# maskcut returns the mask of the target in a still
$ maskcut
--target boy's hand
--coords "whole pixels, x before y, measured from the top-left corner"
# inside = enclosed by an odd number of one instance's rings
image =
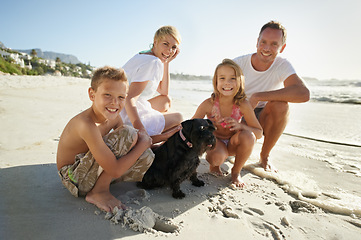
[[[148,134],[145,129],[142,129],[138,131],[138,143],[143,144],[144,144],[145,147],[148,148],[152,145],[152,140],[150,136]]]

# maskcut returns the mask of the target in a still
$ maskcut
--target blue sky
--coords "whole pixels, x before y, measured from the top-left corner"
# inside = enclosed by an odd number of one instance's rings
[[[182,35],[181,54],[171,63],[171,72],[201,75],[212,75],[217,64],[224,58],[233,58],[241,55],[255,52],[258,34],[262,25],[270,20],[277,20],[283,23],[288,31],[287,47],[281,55],[291,62],[300,76],[322,79],[336,78],[341,79],[361,79],[361,65],[359,60],[361,55],[361,0],[317,0],[290,1],[286,0],[260,1],[226,0],[221,1],[203,0],[152,0],[84,1],[64,0],[60,1],[44,0],[21,1],[17,0],[2,0],[0,4],[1,22],[0,39],[7,47],[15,49],[25,49],[40,48],[44,51],[52,51],[75,55],[82,62],[98,67],[106,65],[120,67],[137,52],[148,49],[152,42],[154,33],[160,26],[171,25],[176,26]]]

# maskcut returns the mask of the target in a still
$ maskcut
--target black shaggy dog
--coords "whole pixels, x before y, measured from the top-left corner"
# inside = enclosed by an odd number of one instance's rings
[[[169,138],[165,143],[158,148],[154,150],[155,158],[151,166],[143,177],[142,182],[138,182],[138,186],[147,189],[151,189],[166,186],[170,186],[173,192],[172,197],[181,199],[186,196],[180,189],[180,184],[185,180],[189,178],[194,186],[204,186],[204,182],[202,180],[198,179],[196,170],[200,162],[199,157],[201,155],[207,150],[214,149],[217,140],[213,134],[215,128],[212,122],[207,119],[193,119],[182,122],[182,129]]]

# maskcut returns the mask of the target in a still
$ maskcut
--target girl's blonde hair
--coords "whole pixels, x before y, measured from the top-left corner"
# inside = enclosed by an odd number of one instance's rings
[[[236,76],[237,81],[239,81],[239,88],[233,99],[233,102],[237,105],[238,105],[247,98],[244,89],[244,83],[245,79],[242,71],[238,64],[237,64],[233,61],[230,59],[225,59],[216,67],[215,72],[213,78],[213,86],[214,90],[211,96],[211,100],[213,101],[221,95],[217,88],[217,72],[220,67],[224,66],[228,66],[234,69]]]
[[[170,35],[176,40],[179,45],[181,42],[181,38],[180,34],[176,28],[172,26],[164,26],[160,28],[156,31],[156,32],[154,36],[154,42],[156,42],[162,40],[165,36]]]

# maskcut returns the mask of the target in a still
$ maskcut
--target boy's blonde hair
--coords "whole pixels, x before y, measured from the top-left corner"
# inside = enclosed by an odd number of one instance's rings
[[[165,36],[170,35],[177,41],[178,45],[181,43],[181,38],[180,34],[176,28],[172,26],[164,26],[160,28],[159,28],[156,32],[154,36],[154,42],[156,42],[164,39]]]
[[[216,67],[215,72],[213,78],[213,86],[214,90],[211,96],[211,100],[214,101],[215,99],[220,97],[220,93],[217,88],[217,72],[220,67],[224,66],[228,66],[234,69],[236,74],[236,78],[239,83],[239,88],[233,99],[233,102],[237,105],[239,105],[242,101],[246,99],[246,95],[244,89],[244,76],[242,71],[238,64],[236,64],[233,60],[229,59],[225,59]]]
[[[105,66],[95,70],[95,71],[93,74],[91,81],[91,88],[95,91],[97,91],[97,89],[104,79],[108,79],[116,81],[122,81],[128,84],[127,78],[125,73],[123,69],[122,68],[118,69],[113,67]]]

